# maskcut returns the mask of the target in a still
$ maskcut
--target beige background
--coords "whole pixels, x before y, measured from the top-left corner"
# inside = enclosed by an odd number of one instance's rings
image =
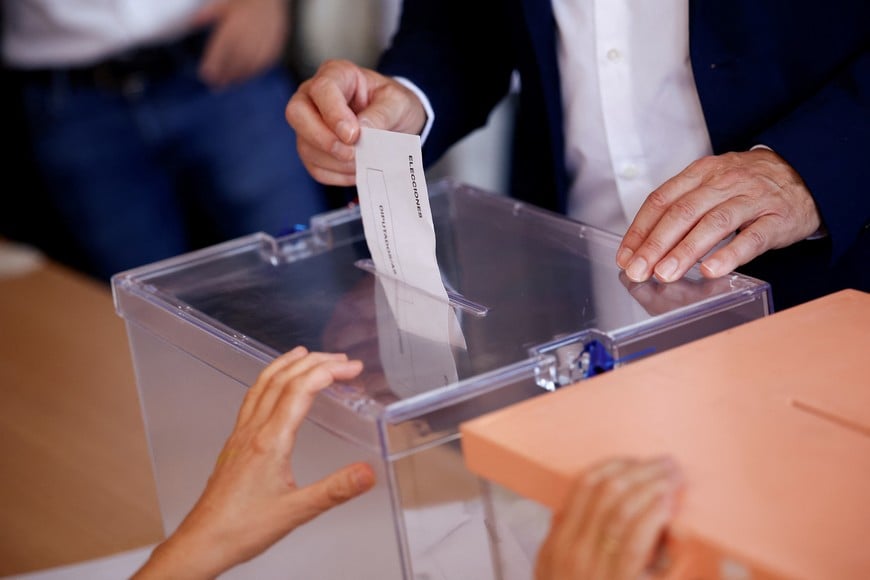
[[[123,320],[115,313],[109,288],[0,240],[0,451],[0,577],[103,556],[159,541],[163,534]]]

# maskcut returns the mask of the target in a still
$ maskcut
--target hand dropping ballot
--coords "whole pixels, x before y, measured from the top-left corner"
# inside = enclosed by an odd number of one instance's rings
[[[390,375],[391,385],[409,395],[455,382],[457,375],[451,346],[466,348],[455,312],[450,305],[436,257],[436,237],[423,168],[420,140],[418,136],[363,127],[356,151],[356,175],[360,211],[366,239],[379,283],[377,298],[380,348],[383,367]],[[384,301],[389,305],[388,312],[382,312]],[[396,329],[382,328],[387,324],[393,324]]]

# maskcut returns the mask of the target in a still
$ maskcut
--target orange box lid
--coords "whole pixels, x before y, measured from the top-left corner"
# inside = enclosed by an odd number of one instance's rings
[[[615,455],[646,457],[668,453],[680,463],[686,476],[686,491],[671,531],[676,553],[707,553],[706,559],[734,558],[753,571],[755,578],[870,578],[870,294],[848,289],[707,337],[464,423],[461,427],[464,458],[470,471],[554,509],[561,505],[575,475],[590,464]]]

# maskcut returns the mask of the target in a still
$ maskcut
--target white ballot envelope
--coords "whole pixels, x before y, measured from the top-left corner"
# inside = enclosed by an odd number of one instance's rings
[[[449,385],[458,379],[452,347],[467,348],[456,314],[451,306],[437,261],[435,232],[423,168],[420,138],[415,135],[364,128],[356,150],[356,171],[360,210],[366,239],[378,279],[377,301],[380,350],[383,367],[394,389],[400,389],[402,396],[408,397],[435,384]]]
[[[416,135],[367,128],[363,127],[356,151],[356,175],[361,215],[366,238],[377,272],[399,280],[447,303],[448,299],[437,262],[435,248],[435,234],[422,162],[420,138]]]

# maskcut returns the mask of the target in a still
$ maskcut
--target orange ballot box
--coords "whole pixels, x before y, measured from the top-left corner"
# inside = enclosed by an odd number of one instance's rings
[[[529,566],[548,526],[541,521],[564,502],[574,475],[592,463],[616,455],[645,457],[667,453],[675,457],[687,477],[680,508],[668,534],[669,578],[773,578],[837,580],[870,579],[870,295],[849,289],[709,336],[559,390],[470,420],[461,426],[463,454],[468,468],[486,480],[489,513],[503,577],[523,577],[522,563]],[[525,550],[526,560],[515,552]]]

